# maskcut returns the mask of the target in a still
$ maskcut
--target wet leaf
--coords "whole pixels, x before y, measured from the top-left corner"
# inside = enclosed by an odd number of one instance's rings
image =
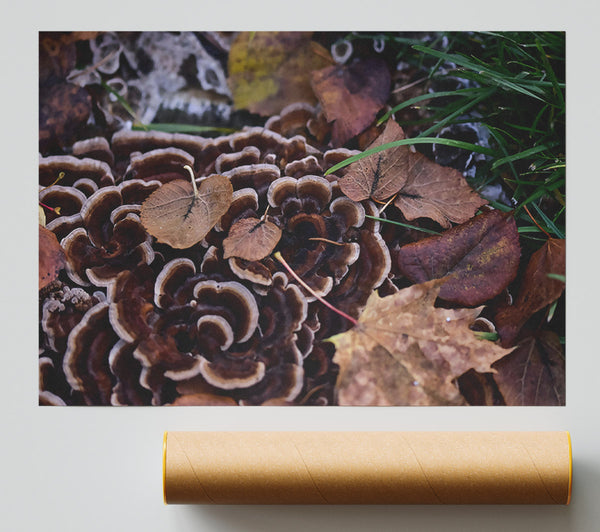
[[[39,226],[39,290],[57,278],[60,272],[66,266],[66,258],[63,250],[59,243],[55,234],[51,231],[40,225]]]
[[[394,203],[402,212],[407,220],[412,220],[422,217],[430,218],[446,228],[451,227],[451,222],[462,223],[474,216],[479,207],[488,202],[482,198],[471,188],[458,170],[440,165],[428,159],[425,155],[411,150],[409,153],[408,176]]]
[[[462,224],[446,231],[442,234],[424,239],[404,246],[397,252],[396,259],[401,273],[416,283],[443,277],[448,281],[441,287],[440,297],[448,301],[470,306],[477,305],[494,297],[507,287],[517,274],[520,255],[519,237],[514,219],[511,213],[504,213],[494,210],[477,216]]]
[[[229,84],[232,93],[235,107],[267,116],[279,113],[286,105],[299,101],[315,103],[316,99],[310,85],[310,71],[324,67],[332,61],[328,52],[323,48],[311,41],[312,32],[240,32],[232,44],[228,58]]]
[[[237,257],[250,261],[258,261],[269,255],[273,250],[281,238],[282,231],[278,226],[267,220],[263,220],[256,218],[244,218],[232,225],[228,237],[223,241],[224,253],[224,258]]]
[[[512,345],[520,330],[529,318],[535,313],[552,303],[560,297],[565,287],[565,282],[548,276],[551,274],[565,275],[566,247],[566,240],[550,238],[540,249],[533,254],[522,277],[520,290],[513,305],[502,307],[496,314],[496,325],[504,346]]]
[[[147,231],[159,241],[165,243],[174,248],[187,248],[201,241],[214,226],[228,209],[231,204],[233,191],[232,186],[228,178],[222,175],[214,174],[203,180],[196,192],[190,182],[181,180],[168,182],[152,193],[142,205],[141,210],[141,221]]]
[[[357,61],[349,65],[338,65],[326,67],[311,74],[311,81],[314,92],[320,102],[328,122],[333,122],[332,135],[332,142],[333,146],[339,147],[368,127],[374,120],[378,111],[385,105],[389,96],[391,79],[389,71],[384,61],[378,58],[370,58]]]
[[[391,197],[399,191],[407,180],[409,156],[409,146],[399,146],[376,153],[359,160],[349,166],[348,171],[338,182],[343,193],[354,201],[361,201],[369,198],[382,202]],[[389,120],[383,132],[368,148],[373,148],[405,138],[402,128],[394,120]]]
[[[469,327],[482,309],[451,309],[435,308],[434,303],[445,280],[433,280],[404,289],[395,294],[382,298],[375,292],[371,295],[356,327],[329,339],[337,346],[334,360],[340,367],[337,385],[339,404],[346,405],[454,405],[465,403],[453,379],[472,369],[482,373],[493,371],[489,365],[511,352],[488,341],[478,339]]]
[[[522,341],[514,351],[494,364],[497,373],[494,377],[507,405],[516,406],[560,406],[565,405],[565,359],[563,349],[558,336],[554,332],[544,331],[537,337],[529,337]]]

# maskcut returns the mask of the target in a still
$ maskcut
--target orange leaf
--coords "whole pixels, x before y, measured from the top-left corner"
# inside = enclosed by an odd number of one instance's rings
[[[66,258],[63,250],[59,243],[55,234],[51,231],[40,225],[39,226],[39,289],[41,289],[57,278],[60,272],[66,266]]]
[[[250,261],[257,261],[262,259],[270,254],[280,240],[282,232],[280,228],[270,221],[253,218],[244,218],[232,225],[228,237],[223,241],[224,253],[224,258],[237,257]]]
[[[160,242],[163,242],[174,248],[187,248],[201,241],[227,211],[232,201],[233,190],[230,180],[223,175],[215,174],[203,180],[197,190],[191,182],[180,180],[168,182],[152,193],[142,205],[140,219],[146,230]]]
[[[330,339],[336,346],[334,361],[341,367],[337,381],[338,399],[340,405],[455,405],[465,403],[454,380],[471,369],[484,373],[493,371],[490,365],[511,352],[489,341],[478,339],[469,327],[483,309],[446,309],[433,307],[443,281],[442,279],[411,286],[383,299],[375,292],[371,295],[356,327]]]

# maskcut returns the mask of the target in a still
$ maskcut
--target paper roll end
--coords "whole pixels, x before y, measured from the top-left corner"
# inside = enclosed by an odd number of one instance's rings
[[[571,439],[570,432],[566,431],[567,438],[568,442],[569,458],[569,470],[568,487],[568,491],[566,505],[569,505],[571,500],[572,480],[573,469],[572,454],[572,443]]]
[[[163,501],[165,505],[167,504],[166,483],[166,464],[167,442],[167,436],[169,432],[165,431],[163,437],[163,445],[162,466],[162,470],[163,492]]]

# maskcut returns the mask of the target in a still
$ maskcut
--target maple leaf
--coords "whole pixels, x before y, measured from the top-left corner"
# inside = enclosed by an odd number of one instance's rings
[[[565,359],[563,349],[558,336],[553,331],[543,331],[539,335],[525,338],[514,351],[493,365],[497,372],[494,377],[507,405],[516,406],[563,406],[565,402]]]
[[[287,105],[299,101],[314,103],[316,99],[310,85],[310,72],[333,63],[329,52],[316,43],[311,41],[312,32],[298,32],[240,32],[232,44],[228,58],[229,84],[233,97],[235,107],[266,116],[277,114]]]
[[[63,250],[59,243],[55,234],[51,231],[40,225],[39,226],[39,290],[47,285],[52,281],[57,278],[60,272],[66,266],[66,258]]]
[[[311,82],[313,90],[319,101],[328,122],[333,122],[332,133],[332,144],[337,147],[341,146],[350,139],[360,133],[372,123],[377,113],[387,102],[389,95],[391,80],[389,71],[385,62],[379,58],[370,58],[363,60],[359,60],[349,65],[335,65],[311,72]]]
[[[408,175],[406,182],[399,192],[394,203],[402,212],[407,220],[412,220],[422,217],[430,218],[446,228],[451,227],[451,222],[462,223],[470,219],[482,205],[488,202],[482,198],[471,188],[458,170],[448,167],[444,167],[428,159],[425,155],[411,150],[409,154]]]
[[[224,253],[223,257],[226,259],[230,257],[238,257],[250,261],[258,261],[269,255],[273,250],[281,238],[282,232],[280,228],[270,221],[256,218],[245,218],[236,222],[230,229],[228,237],[224,239],[223,243]]]
[[[532,315],[558,299],[564,290],[565,282],[548,276],[551,274],[565,275],[566,248],[566,240],[550,238],[542,247],[533,254],[522,277],[520,291],[513,305],[503,307],[499,309],[496,315],[496,325],[504,346],[512,345],[522,327]]]
[[[334,360],[340,367],[337,383],[338,401],[340,405],[450,405],[465,404],[453,380],[472,368],[481,373],[492,372],[491,364],[511,352],[489,341],[478,339],[469,327],[483,309],[446,309],[433,307],[445,279],[437,279],[406,288],[393,295],[382,298],[374,291],[356,325],[353,329],[330,338],[336,348]]]
[[[441,288],[440,297],[448,301],[471,306],[480,304],[494,297],[507,287],[517,274],[520,256],[519,236],[512,213],[504,213],[494,210],[477,216],[462,224],[446,231],[440,235],[426,238],[404,246],[397,251],[396,260],[401,273],[414,282],[419,283],[432,279],[445,277],[447,281]]]
[[[163,242],[174,248],[187,248],[201,241],[227,211],[232,203],[233,189],[230,180],[223,175],[215,174],[203,180],[197,189],[193,175],[191,182],[180,180],[174,180],[163,185],[151,194],[141,206],[140,219],[146,230],[160,242]]]
[[[406,182],[408,170],[409,156],[409,146],[398,146],[394,148],[376,153],[363,158],[350,165],[346,174],[338,181],[340,188],[344,194],[354,201],[361,201],[369,198],[382,202],[386,200],[398,192]],[[405,138],[402,128],[393,120],[388,120],[384,132],[367,148],[370,149]]]

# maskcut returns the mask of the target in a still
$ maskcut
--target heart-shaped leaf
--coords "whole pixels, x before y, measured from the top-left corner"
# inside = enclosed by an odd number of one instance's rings
[[[399,146],[394,148],[375,153],[357,161],[349,166],[349,171],[339,181],[339,185],[343,193],[354,201],[360,201],[371,198],[377,201],[385,201],[399,191],[407,180],[409,157],[409,146]],[[394,120],[388,120],[384,132],[368,147],[370,149],[405,138],[402,128]]]
[[[198,189],[193,178],[191,182],[180,180],[168,182],[152,193],[142,205],[140,218],[146,230],[160,242],[165,243],[174,248],[188,248],[201,241],[227,211],[232,201],[233,188],[230,181],[226,176],[215,174],[203,179]]]
[[[431,218],[445,228],[451,227],[451,222],[462,223],[470,219],[482,205],[488,202],[482,198],[471,188],[458,170],[440,165],[430,160],[424,155],[418,152],[409,151],[408,176],[405,184],[399,192],[394,203],[402,212],[408,221],[423,217]]]
[[[224,258],[237,257],[250,261],[257,261],[262,259],[270,254],[280,240],[282,232],[280,228],[270,221],[256,218],[244,218],[233,224],[230,230],[229,235],[223,242],[224,252]]]

